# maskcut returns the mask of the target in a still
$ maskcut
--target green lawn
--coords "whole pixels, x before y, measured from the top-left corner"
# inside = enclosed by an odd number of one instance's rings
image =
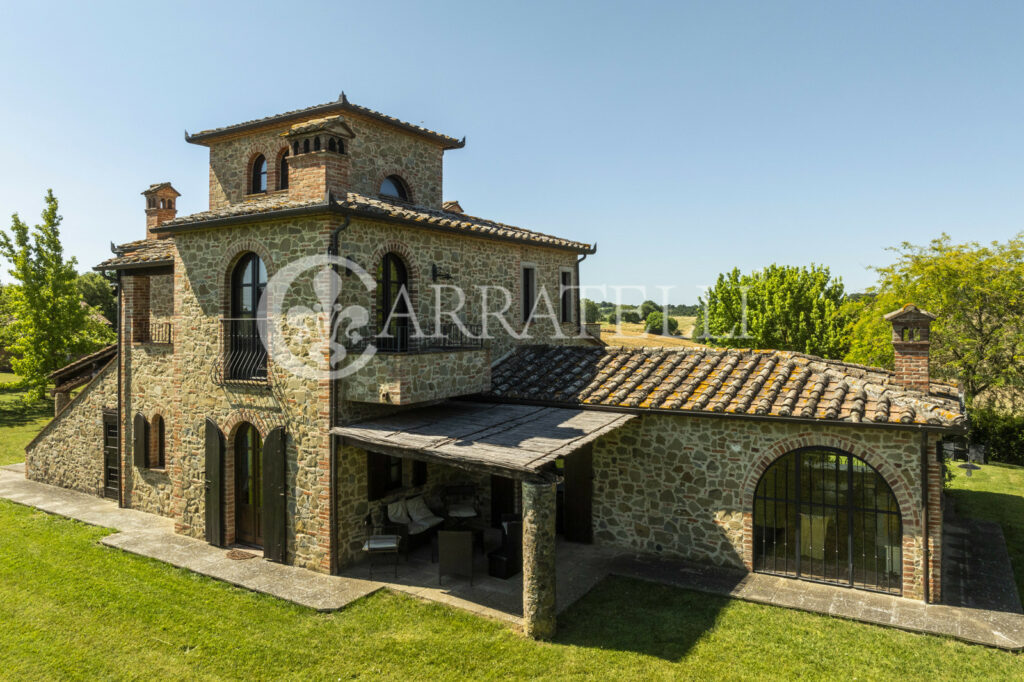
[[[616,578],[608,579],[563,616],[555,643],[529,642],[503,625],[441,606],[386,592],[360,600],[342,612],[321,614],[97,544],[106,531],[0,500],[0,677],[11,679],[116,678],[361,678],[419,679],[563,677],[745,679],[784,678],[903,679],[1024,679],[1024,657],[963,643]]]
[[[53,415],[53,403],[43,402],[31,407],[26,407],[22,399],[23,393],[1,386],[16,382],[17,378],[14,374],[0,372],[0,466],[25,461],[24,448]]]
[[[955,478],[949,493],[955,502],[957,511],[961,516],[994,521],[1001,524],[1014,570],[1019,593],[1024,600],[1024,467],[1001,464],[987,464],[967,478],[966,472],[954,465]]]

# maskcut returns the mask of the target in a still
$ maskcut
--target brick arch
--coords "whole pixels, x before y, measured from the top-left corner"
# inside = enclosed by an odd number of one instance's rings
[[[411,185],[402,169],[392,167],[388,167],[382,172],[378,174],[373,190],[375,193],[379,192],[381,184],[385,179],[391,176],[396,176],[401,180],[407,195],[406,201],[416,204],[416,194],[414,189]]]
[[[157,417],[163,427],[165,466],[167,462],[169,438],[168,437],[168,422],[165,410],[157,408],[152,410],[147,418],[147,422],[149,425],[149,459],[150,467],[155,467],[159,459],[159,433],[157,427]]]
[[[420,272],[415,260],[411,249],[403,242],[396,240],[391,240],[382,244],[375,250],[367,270],[375,282],[378,265],[386,254],[391,253],[398,255],[406,266],[408,278],[408,292],[413,314],[419,316],[419,303],[418,294],[420,287]],[[371,314],[371,320],[376,320],[378,309],[378,294],[374,292]]]
[[[231,303],[231,282],[234,269],[237,264],[244,255],[251,252],[256,254],[262,261],[267,271],[268,279],[274,275],[274,265],[269,252],[261,243],[252,238],[242,238],[228,244],[223,250],[224,256],[219,264],[222,280],[220,303],[220,309],[223,316],[229,316]]]
[[[906,484],[888,461],[880,457],[872,450],[854,441],[841,436],[829,434],[802,434],[795,437],[787,438],[776,442],[767,448],[748,473],[742,488],[742,499],[745,513],[753,513],[753,500],[757,485],[767,468],[782,456],[794,450],[811,447],[829,447],[846,452],[864,461],[871,466],[880,474],[892,491],[895,497],[904,521],[904,529],[908,527],[908,521],[912,522],[914,530],[919,526],[920,512],[914,503],[914,498]]]
[[[227,441],[229,449],[241,425],[247,423],[255,426],[261,437],[265,439],[268,434],[273,427],[263,416],[258,413],[243,408],[243,409],[233,412],[226,420],[222,420],[219,426]]]

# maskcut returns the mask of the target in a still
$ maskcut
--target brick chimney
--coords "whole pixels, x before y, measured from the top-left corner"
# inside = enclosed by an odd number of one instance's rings
[[[930,390],[929,365],[929,342],[930,325],[936,316],[919,308],[913,304],[908,304],[883,316],[892,326],[892,340],[894,351],[894,364],[897,383],[905,388],[926,393]]]
[[[322,200],[328,191],[343,198],[350,185],[351,164],[348,154],[348,145],[355,134],[340,115],[296,124],[287,132],[282,135],[290,146],[287,154],[288,182],[288,198],[293,201],[305,201]]]
[[[180,195],[168,181],[151,185],[147,190],[143,191],[142,195],[146,197],[146,239],[160,238],[166,236],[152,232],[154,228],[176,217],[176,200]]]

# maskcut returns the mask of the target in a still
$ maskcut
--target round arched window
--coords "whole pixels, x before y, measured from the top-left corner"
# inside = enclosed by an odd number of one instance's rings
[[[263,155],[258,155],[253,163],[252,172],[252,178],[251,193],[257,193],[266,192],[267,188],[267,161]]]
[[[406,189],[404,181],[396,175],[392,175],[385,178],[382,182],[379,190],[379,194],[398,198],[404,200],[408,200],[408,193]]]

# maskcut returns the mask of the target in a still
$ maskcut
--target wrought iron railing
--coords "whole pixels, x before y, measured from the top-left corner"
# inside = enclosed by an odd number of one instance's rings
[[[222,318],[221,323],[221,339],[222,357],[218,367],[219,379],[227,383],[245,383],[264,384],[268,382],[267,362],[268,356],[263,333],[266,329],[266,320],[255,318]]]
[[[406,324],[393,324],[390,329],[363,334],[359,341],[350,341],[345,344],[348,349],[354,351],[361,351],[372,345],[378,353],[413,353],[476,349],[483,347],[482,331],[480,325],[463,325],[464,329],[455,323],[441,324],[437,328],[420,325],[421,334],[417,334],[414,326]]]

